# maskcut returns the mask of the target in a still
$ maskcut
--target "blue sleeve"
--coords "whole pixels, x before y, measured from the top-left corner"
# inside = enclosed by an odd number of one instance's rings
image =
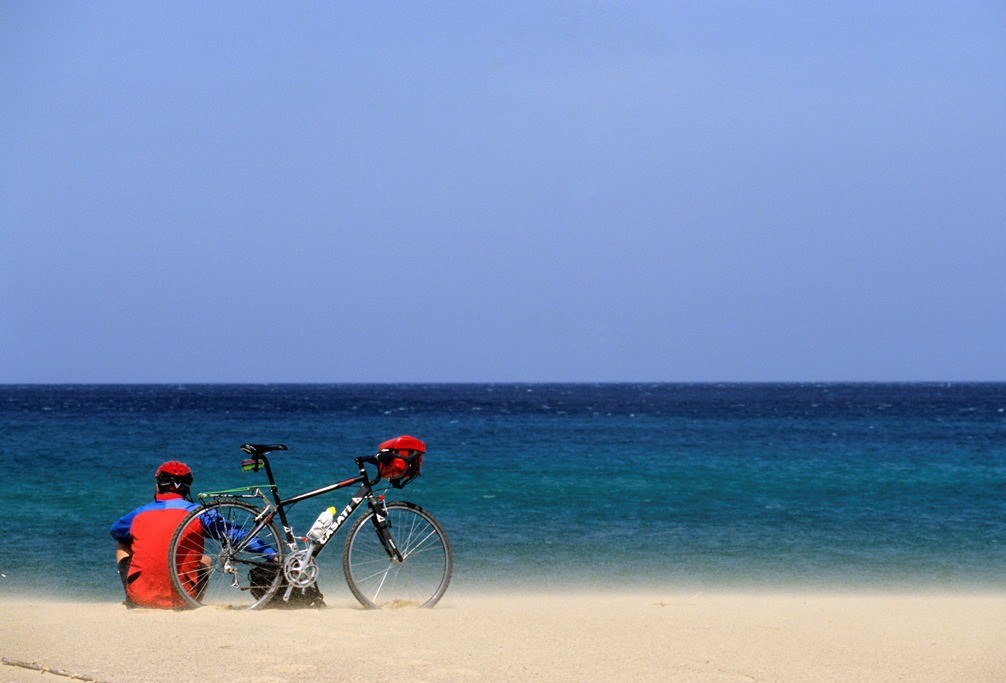
[[[248,530],[234,527],[226,521],[213,509],[209,509],[202,517],[202,523],[203,527],[210,537],[221,541],[225,538],[232,544],[241,542],[248,536]],[[245,547],[252,552],[263,555],[268,560],[275,559],[277,552],[273,547],[254,536]]]
[[[129,542],[131,539],[131,525],[140,508],[138,508],[121,517],[111,525],[109,532],[113,539],[119,542]]]

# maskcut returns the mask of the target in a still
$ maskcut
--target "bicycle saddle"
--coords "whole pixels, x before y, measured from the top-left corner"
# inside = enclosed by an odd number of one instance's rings
[[[268,445],[256,444],[245,444],[240,447],[242,451],[254,457],[262,456],[275,451],[284,451],[288,450],[286,446],[281,444]]]

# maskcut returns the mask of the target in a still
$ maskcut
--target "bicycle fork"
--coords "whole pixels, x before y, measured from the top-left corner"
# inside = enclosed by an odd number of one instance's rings
[[[376,502],[371,502],[371,507],[374,513],[373,522],[377,531],[378,537],[383,547],[394,564],[399,564],[404,561],[404,557],[401,552],[397,547],[391,535],[390,530],[392,527],[389,517],[386,504],[382,495],[376,499]]]

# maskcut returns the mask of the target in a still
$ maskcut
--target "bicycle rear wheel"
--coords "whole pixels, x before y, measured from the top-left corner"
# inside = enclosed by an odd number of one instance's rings
[[[348,536],[344,547],[343,566],[349,588],[363,606],[370,609],[402,606],[433,607],[445,593],[451,578],[453,559],[451,547],[443,529],[434,517],[418,506],[411,503],[396,501],[387,504],[387,532],[404,558],[401,562],[394,560],[382,541],[373,511],[369,512],[355,523]]]
[[[266,604],[277,590],[282,579],[283,543],[277,527],[271,520],[265,524],[255,521],[264,511],[239,500],[213,503],[194,510],[185,517],[174,533],[169,550],[169,574],[176,593],[185,606],[194,607],[209,605],[235,609],[254,609]]]

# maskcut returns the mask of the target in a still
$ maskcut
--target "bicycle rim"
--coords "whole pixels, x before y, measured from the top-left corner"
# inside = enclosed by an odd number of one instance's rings
[[[282,565],[283,543],[276,525],[271,522],[263,526],[254,522],[261,510],[243,503],[226,502],[209,505],[191,512],[177,528],[172,539],[169,561],[171,580],[177,594],[187,606],[196,607],[208,605],[233,609],[254,609],[267,603],[277,589],[282,575],[278,568]]]
[[[396,502],[388,504],[389,533],[404,559],[400,563],[392,559],[382,543],[371,511],[357,522],[348,536],[344,550],[343,561],[347,582],[355,597],[367,608],[396,607],[431,607],[437,603],[448,587],[452,569],[452,551],[442,527],[429,513],[410,503]]]

